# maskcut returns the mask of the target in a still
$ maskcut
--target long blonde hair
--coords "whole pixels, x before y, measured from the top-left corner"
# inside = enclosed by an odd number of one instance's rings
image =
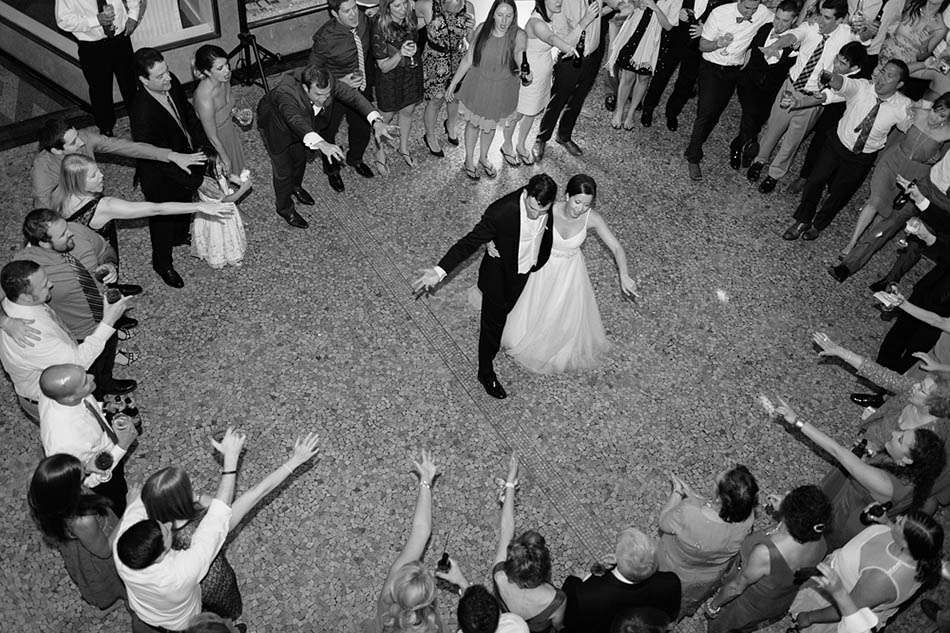
[[[52,198],[52,208],[61,215],[67,215],[70,210],[62,208],[71,195],[84,196],[89,194],[86,188],[86,184],[89,172],[97,165],[95,161],[81,154],[68,154],[62,159],[59,184],[54,191]]]
[[[435,633],[438,629],[435,606],[436,590],[434,574],[417,560],[402,566],[397,572],[385,597],[389,607],[387,612],[382,615],[382,633]]]
[[[379,10],[376,27],[383,35],[385,40],[389,40],[394,34],[394,30],[393,26],[400,23],[395,22],[392,16],[390,7],[395,2],[400,0],[381,0]],[[401,25],[405,29],[413,36],[417,26],[417,17],[411,0],[404,0],[406,4],[406,15]]]

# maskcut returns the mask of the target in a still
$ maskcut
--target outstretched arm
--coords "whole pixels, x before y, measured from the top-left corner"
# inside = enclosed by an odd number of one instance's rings
[[[494,564],[505,561],[507,557],[507,548],[514,536],[514,503],[519,467],[518,459],[516,454],[512,454],[509,461],[509,471],[504,484],[505,488],[499,524],[499,533]]]
[[[384,586],[388,586],[397,572],[407,563],[418,560],[422,557],[427,542],[431,533],[432,518],[431,514],[432,506],[431,486],[438,472],[430,451],[422,450],[420,462],[413,462],[413,468],[419,477],[419,486],[411,532],[408,541],[390,568]]]
[[[214,216],[227,217],[233,214],[233,206],[229,203],[207,202],[165,202],[159,203],[144,201],[129,201],[112,197],[105,197],[100,200],[93,220],[90,224],[91,228],[97,229],[114,219],[134,219],[146,217],[200,213]]]
[[[637,293],[637,284],[631,277],[629,273],[627,259],[624,250],[617,239],[607,226],[602,217],[598,213],[590,211],[589,225],[594,228],[601,239],[611,252],[614,258],[620,277],[621,288],[624,295],[631,299],[639,296]]]

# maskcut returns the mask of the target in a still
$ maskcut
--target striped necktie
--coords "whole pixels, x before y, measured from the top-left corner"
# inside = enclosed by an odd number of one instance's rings
[[[359,86],[359,90],[365,90],[366,84],[365,60],[363,47],[361,39],[356,28],[353,28],[352,33],[355,41],[357,54],[358,68],[361,78],[361,82]]]
[[[793,88],[799,92],[803,91],[814,69],[817,65],[820,59],[829,35],[821,34],[822,40],[813,52],[802,69],[798,77],[793,84]]]
[[[100,413],[95,405],[90,402],[88,398],[84,398],[83,403],[100,427],[103,432],[107,435],[112,443],[118,445],[118,438],[115,432]]]
[[[91,311],[94,321],[98,322],[102,320],[103,314],[103,297],[96,282],[86,267],[77,259],[67,252],[61,253],[62,258],[71,268],[75,274]]]
[[[854,128],[854,132],[858,132],[858,137],[852,150],[854,154],[859,154],[863,152],[865,146],[880,108],[884,100],[876,96],[876,102],[866,116],[858,126]]]

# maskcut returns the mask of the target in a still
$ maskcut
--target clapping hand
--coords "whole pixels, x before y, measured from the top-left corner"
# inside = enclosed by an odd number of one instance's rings
[[[821,348],[819,355],[825,357],[840,357],[842,353],[845,349],[830,339],[827,334],[820,332],[815,332],[813,335],[813,342]]]
[[[305,463],[314,457],[318,452],[318,437],[316,433],[310,432],[305,436],[296,440],[290,456],[286,462],[292,471]]]
[[[413,470],[419,477],[421,483],[431,487],[433,479],[438,475],[438,471],[433,459],[430,451],[422,449],[421,454],[421,460],[417,462],[413,460]]]
[[[672,488],[672,492],[677,493],[681,493],[684,498],[689,497],[698,497],[698,496],[689,484],[675,474],[670,473],[669,476]]]

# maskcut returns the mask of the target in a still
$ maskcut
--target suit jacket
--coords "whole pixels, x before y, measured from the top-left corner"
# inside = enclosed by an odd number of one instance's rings
[[[486,210],[480,220],[470,232],[455,243],[437,264],[448,274],[469,257],[483,244],[493,241],[500,257],[495,259],[486,252],[480,268],[479,286],[484,292],[488,290],[503,291],[508,302],[513,305],[527,279],[527,274],[518,274],[518,252],[520,232],[520,197],[525,188],[521,188],[493,202]],[[546,263],[550,255],[552,242],[553,215],[548,212],[537,260],[531,272],[538,270]],[[494,274],[488,268],[500,268]]]
[[[624,610],[635,607],[652,607],[664,612],[674,621],[679,612],[681,597],[681,582],[673,572],[658,572],[638,583],[628,584],[616,579],[611,570],[600,576],[591,576],[583,581],[575,576],[567,576],[562,589],[567,597],[565,613],[565,630],[569,633],[608,633],[613,619]]]
[[[796,58],[790,56],[792,51],[792,47],[786,47],[782,51],[779,61],[774,64],[769,65],[759,48],[764,46],[774,26],[771,22],[761,26],[754,36],[749,49],[750,53],[749,61],[741,72],[757,87],[768,90],[773,86],[780,88]]]
[[[185,96],[179,81],[172,74],[172,85],[169,93],[190,136],[190,141],[170,112],[151,95],[144,87],[140,86],[133,102],[129,116],[132,136],[134,140],[170,149],[175,152],[188,153],[199,151],[210,143],[192,106]],[[136,174],[146,199],[154,202],[191,200],[202,182],[205,169],[204,165],[192,166],[188,174],[172,163],[139,158],[137,162]]]
[[[258,125],[268,151],[274,154],[284,151],[293,143],[301,143],[304,136],[310,132],[316,132],[322,136],[328,127],[334,104],[338,102],[355,110],[365,117],[375,110],[374,106],[357,90],[331,76],[330,83],[331,91],[319,114],[314,115],[313,106],[302,80],[303,68],[284,75],[276,87],[264,96],[258,104]]]

